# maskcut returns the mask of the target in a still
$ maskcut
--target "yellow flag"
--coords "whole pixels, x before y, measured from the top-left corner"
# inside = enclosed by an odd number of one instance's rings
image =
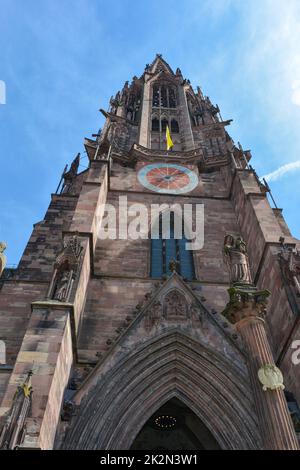
[[[170,131],[168,126],[167,124],[166,131],[166,136],[167,150],[170,150],[173,146],[174,145],[171,138]]]

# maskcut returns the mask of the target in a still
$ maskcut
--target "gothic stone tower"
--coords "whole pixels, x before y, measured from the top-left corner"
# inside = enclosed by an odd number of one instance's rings
[[[89,162],[88,169],[78,174],[79,154],[63,176],[62,187],[53,195],[44,219],[36,224],[17,269],[4,269],[1,279],[0,304],[0,338],[6,345],[6,361],[1,366],[1,448],[74,449],[294,449],[298,447],[300,384],[299,366],[293,358],[295,340],[300,339],[299,308],[300,242],[292,236],[279,209],[272,209],[267,198],[268,187],[261,183],[249,162],[251,153],[234,144],[227,131],[231,121],[222,120],[219,110],[198,88],[196,93],[178,69],[174,72],[159,54],[139,78],[135,77],[111,100],[104,127],[93,139],[85,139],[84,143]],[[162,232],[161,214],[154,223],[158,228],[158,237],[151,239],[149,226],[138,239],[127,238],[119,214],[126,206],[134,212],[140,203],[149,211],[152,204],[204,206],[204,245],[190,251],[185,246],[191,234],[180,240],[174,236],[174,212],[170,210],[170,237]],[[104,203],[109,203],[117,215],[117,235],[114,240],[98,236],[108,220]],[[168,125],[175,146],[167,153],[165,134]]]

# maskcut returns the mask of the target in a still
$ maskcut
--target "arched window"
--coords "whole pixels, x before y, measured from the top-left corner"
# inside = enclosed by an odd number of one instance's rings
[[[155,107],[172,108],[176,108],[177,104],[176,97],[176,91],[175,87],[169,86],[165,84],[160,84],[162,85],[153,85],[153,89],[152,106]]]
[[[167,87],[163,85],[162,87],[161,85],[161,101],[160,106],[163,107],[168,107],[168,100],[167,91]]]
[[[159,222],[159,238],[157,239],[151,238],[151,277],[156,278],[171,274],[170,265],[171,261],[177,261],[177,271],[184,279],[191,280],[195,279],[193,259],[193,252],[186,249],[186,244],[188,240],[184,237],[184,231],[182,227],[182,238],[174,238],[174,212],[170,212],[170,238],[164,238],[162,227],[162,215],[160,215]]]
[[[153,88],[153,106],[155,107],[159,107],[160,105],[160,90],[158,86],[154,85]]]
[[[164,117],[161,121],[161,128],[162,132],[165,132],[168,125],[168,120],[165,118]]]
[[[171,108],[175,108],[176,106],[176,96],[174,88],[169,88],[169,107]]]
[[[153,118],[152,121],[152,131],[157,132],[159,132],[159,120],[157,118]]]
[[[179,133],[179,126],[177,120],[173,119],[171,121],[171,132],[174,133]]]

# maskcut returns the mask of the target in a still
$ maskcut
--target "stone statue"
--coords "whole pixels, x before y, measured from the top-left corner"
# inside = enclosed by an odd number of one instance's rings
[[[294,287],[296,291],[297,296],[300,296],[300,252],[296,250],[294,250],[290,252],[290,253],[288,261],[288,266],[290,273],[292,284]]]
[[[62,193],[67,194],[73,194],[74,192],[74,183],[76,179],[77,174],[80,161],[80,153],[78,153],[71,165],[69,170],[63,174],[64,182]]]
[[[7,246],[5,242],[0,242],[0,277],[6,265],[6,256],[4,254],[4,250],[5,252],[6,246]]]
[[[24,382],[18,386],[13,398],[13,402],[10,410],[0,434],[0,450],[13,450],[18,449],[18,447],[23,441],[26,430],[26,420],[29,415],[31,407],[33,390],[31,383],[32,370],[28,371],[28,372]]]
[[[118,106],[121,104],[121,96],[120,91],[118,91],[115,96],[116,97],[111,96],[110,101],[110,113],[116,115],[117,113]]]
[[[252,284],[252,280],[251,275],[248,257],[246,249],[246,245],[244,241],[241,236],[226,235],[224,241],[224,257],[229,271],[231,284]]]
[[[57,277],[55,289],[53,297],[54,300],[65,301],[68,299],[69,283],[70,285],[71,277],[71,272],[67,270],[62,272],[61,272],[59,276]]]
[[[76,234],[65,239],[63,245],[63,250],[58,256],[55,263],[52,278],[48,292],[47,297],[61,302],[68,302],[71,292],[73,283],[77,276],[82,256],[83,248]]]

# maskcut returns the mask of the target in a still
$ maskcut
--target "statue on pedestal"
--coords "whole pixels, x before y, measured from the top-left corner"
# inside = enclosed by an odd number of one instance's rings
[[[230,284],[234,285],[237,284],[252,284],[252,280],[249,263],[246,247],[244,240],[239,236],[235,237],[232,235],[226,235],[224,242],[224,256],[226,264],[227,264],[230,276]]]

